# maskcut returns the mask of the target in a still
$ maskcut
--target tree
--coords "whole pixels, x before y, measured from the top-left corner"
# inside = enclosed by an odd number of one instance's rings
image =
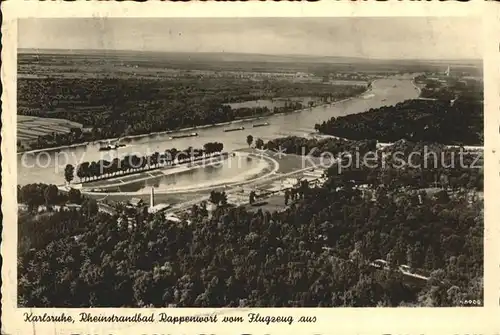
[[[50,215],[19,215],[18,233],[19,237],[19,301],[21,305],[50,307],[77,306],[138,307],[138,305],[160,307],[170,304],[182,307],[204,306],[215,307],[237,307],[241,298],[248,307],[384,306],[393,307],[405,304],[448,306],[458,299],[482,299],[483,251],[484,232],[480,204],[468,204],[467,199],[451,193],[447,201],[423,194],[422,206],[416,199],[418,192],[402,189],[421,177],[428,186],[441,171],[413,171],[411,177],[403,170],[390,176],[402,186],[380,188],[380,203],[362,195],[355,185],[366,181],[370,172],[376,180],[382,179],[383,169],[346,169],[340,176],[333,167],[327,174],[329,181],[323,186],[311,188],[303,187],[304,197],[284,210],[270,212],[262,208],[224,207],[208,212],[204,203],[181,216],[191,224],[157,224],[163,219],[149,215],[120,212],[118,217],[90,210],[86,202],[80,211],[55,212]],[[23,185],[18,191],[20,202],[43,205],[48,184]],[[321,144],[317,148],[349,150],[351,144],[347,141],[321,141],[295,138],[288,140],[287,148]],[[432,269],[444,269],[438,277],[424,285],[412,285],[412,280],[398,270],[398,265],[411,265],[413,273],[428,277]],[[382,262],[377,267],[365,265],[379,259],[388,259],[393,271],[384,271]],[[225,193],[213,191],[209,199],[217,204],[224,203]],[[465,171],[470,175],[475,172],[469,170],[455,171],[449,168],[449,177],[459,177]],[[302,183],[298,183],[292,191],[295,199]],[[58,283],[55,293],[54,282]]]
[[[264,141],[260,138],[258,138],[255,143],[255,147],[258,149],[262,149],[264,146]]]
[[[284,201],[285,205],[289,205],[288,204],[290,197],[290,190],[288,189],[286,189],[284,193]]]
[[[88,216],[93,216],[97,214],[99,208],[96,200],[94,199],[87,199],[86,202],[85,207],[84,207]]]
[[[252,190],[249,194],[249,203],[252,204],[255,202],[255,198],[256,196],[255,191]]]
[[[44,195],[46,206],[53,205],[57,202],[58,198],[58,190],[57,186],[53,185],[49,185],[45,190]]]
[[[448,203],[450,199],[447,191],[445,190],[440,190],[434,195],[438,202],[442,204]]]
[[[74,170],[75,170],[73,165],[69,164],[67,164],[64,171],[65,180],[66,180],[69,185],[74,178]]]
[[[219,192],[215,191],[211,191],[209,198],[209,201],[214,204],[218,204],[219,202]]]
[[[251,145],[253,142],[253,137],[252,135],[248,135],[246,141],[249,146],[251,146]]]
[[[77,127],[73,128],[74,127],[70,128],[70,132],[73,134],[76,139],[80,139],[82,137],[83,133],[82,134],[82,129]]]
[[[79,178],[82,183],[85,179],[85,178],[89,177],[89,162],[83,162],[83,163],[79,165],[77,171],[77,175]]]
[[[223,205],[227,205],[227,196],[226,192],[221,192],[220,203]]]
[[[227,196],[225,192],[213,191],[211,191],[209,199],[209,201],[216,205],[220,205],[223,204],[223,205],[227,204]]]
[[[447,190],[449,185],[449,180],[448,175],[444,174],[441,174],[439,179],[441,187],[445,190]]]
[[[303,198],[306,193],[308,192],[309,188],[309,184],[308,180],[304,179],[299,181],[299,186],[298,191],[301,197]]]
[[[68,199],[70,203],[80,204],[82,200],[81,193],[79,190],[71,188],[68,192]]]

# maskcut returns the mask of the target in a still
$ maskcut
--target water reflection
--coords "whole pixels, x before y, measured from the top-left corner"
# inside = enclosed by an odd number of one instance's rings
[[[223,184],[231,184],[251,179],[265,174],[270,172],[272,167],[267,161],[256,157],[237,156],[228,158],[224,162],[219,164],[195,168],[190,170],[180,169],[164,170],[165,175],[144,180],[128,183],[124,185],[100,188],[108,192],[132,192],[147,193],[152,186],[159,191],[179,192],[200,189]]]

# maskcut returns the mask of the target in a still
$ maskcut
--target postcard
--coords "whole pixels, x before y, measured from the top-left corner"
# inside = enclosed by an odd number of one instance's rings
[[[500,330],[500,239],[498,194],[500,175],[498,169],[500,67],[498,8],[490,3],[408,2],[247,2],[137,3],[115,2],[12,2],[3,5],[2,45],[2,215],[2,334],[381,334],[494,334]]]

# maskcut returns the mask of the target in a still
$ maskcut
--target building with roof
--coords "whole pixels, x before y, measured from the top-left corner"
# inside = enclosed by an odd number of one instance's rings
[[[159,213],[164,211],[171,207],[171,205],[166,203],[163,203],[155,204],[155,200],[154,187],[151,187],[150,196],[150,202],[148,210],[148,212],[153,214],[155,213]]]
[[[149,213],[153,214],[162,212],[170,208],[171,206],[170,204],[162,203],[161,203],[149,207],[148,210]]]
[[[174,215],[168,215],[167,217],[166,215],[166,220],[171,222],[178,223],[182,222],[182,220],[176,216]]]
[[[129,204],[134,207],[139,207],[143,205],[144,205],[144,201],[142,199],[138,198],[133,198],[129,200]]]

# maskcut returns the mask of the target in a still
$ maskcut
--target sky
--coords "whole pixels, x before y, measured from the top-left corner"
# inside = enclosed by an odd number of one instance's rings
[[[18,26],[18,47],[25,49],[91,49],[157,51],[174,52],[217,52],[352,57],[390,59],[481,59],[481,23],[478,19],[459,17],[387,17],[383,18],[203,18],[165,18],[159,19],[127,18],[20,19]]]

